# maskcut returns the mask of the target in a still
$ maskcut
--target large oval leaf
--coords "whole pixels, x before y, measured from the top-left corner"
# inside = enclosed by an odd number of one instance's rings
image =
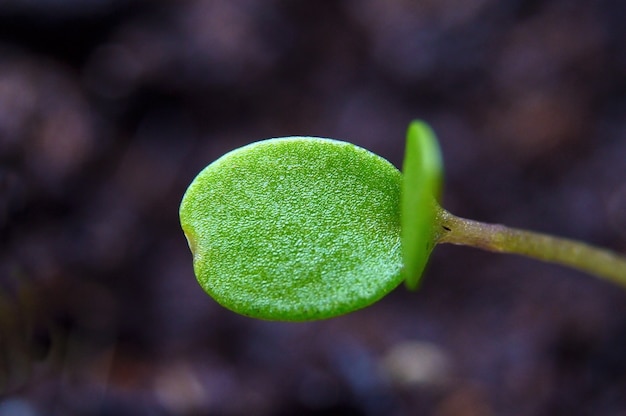
[[[402,258],[400,244],[400,172],[386,160],[355,145],[329,139],[305,137],[290,137],[257,142],[230,152],[208,166],[196,177],[184,195],[180,209],[181,223],[194,257],[194,271],[201,286],[222,305],[241,314],[271,320],[300,321],[332,317],[367,306],[385,295],[401,282]]]

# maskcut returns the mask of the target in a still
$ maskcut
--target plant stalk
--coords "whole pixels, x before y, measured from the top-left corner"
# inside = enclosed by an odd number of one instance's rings
[[[626,258],[608,250],[592,246],[581,242],[534,232],[512,228],[497,224],[490,224],[457,217],[440,208],[438,218],[441,229],[438,235],[437,243],[447,243],[471,246],[494,252],[511,253],[525,256],[574,268],[611,281],[626,288]]]

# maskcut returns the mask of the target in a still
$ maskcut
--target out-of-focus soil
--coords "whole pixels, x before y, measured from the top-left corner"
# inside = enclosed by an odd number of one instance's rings
[[[432,1],[374,0],[325,2],[173,0],[149,1],[5,0],[0,7],[0,416],[121,415],[625,415],[626,411],[626,291],[575,271],[524,259],[447,246],[436,248],[419,291],[412,293],[400,287],[382,301],[359,312],[326,321],[298,324],[266,322],[238,316],[218,306],[195,282],[189,250],[178,224],[178,204],[187,185],[204,166],[234,147],[271,136],[312,135],[352,141],[400,165],[406,126],[413,117],[427,120],[439,135],[446,164],[445,207],[458,215],[577,238],[626,254],[626,3],[618,0],[525,2],[509,0]]]

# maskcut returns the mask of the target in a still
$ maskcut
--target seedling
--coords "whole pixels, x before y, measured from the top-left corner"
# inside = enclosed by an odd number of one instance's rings
[[[463,244],[497,252],[515,253],[572,267],[626,286],[626,259],[612,252],[567,239],[459,218],[442,209],[438,202],[442,189],[443,165],[436,137],[426,124],[415,120],[408,128],[403,174],[386,160],[356,145],[331,139],[308,137],[277,138],[256,142],[229,152],[202,170],[187,189],[180,206],[181,225],[193,255],[194,272],[202,288],[223,306],[244,315],[269,320],[302,321],[330,318],[368,306],[384,296],[404,281],[408,288],[416,289],[433,247],[441,243]]]

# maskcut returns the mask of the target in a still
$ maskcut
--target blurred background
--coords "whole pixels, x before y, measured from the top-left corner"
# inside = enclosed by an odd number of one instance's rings
[[[294,2],[282,0],[1,0],[0,5],[0,416],[97,415],[626,415],[626,291],[574,271],[519,258],[448,246],[436,248],[419,292],[399,288],[382,301],[359,312],[326,321],[298,324],[264,322],[239,316],[218,306],[195,282],[190,254],[178,222],[178,205],[187,185],[204,166],[233,148],[270,136],[313,135],[352,141],[400,165],[406,124],[415,117],[428,121],[439,135],[446,165],[445,207],[457,215],[577,238],[626,254],[626,3],[620,0],[497,1],[493,0],[348,0],[328,2]]]

